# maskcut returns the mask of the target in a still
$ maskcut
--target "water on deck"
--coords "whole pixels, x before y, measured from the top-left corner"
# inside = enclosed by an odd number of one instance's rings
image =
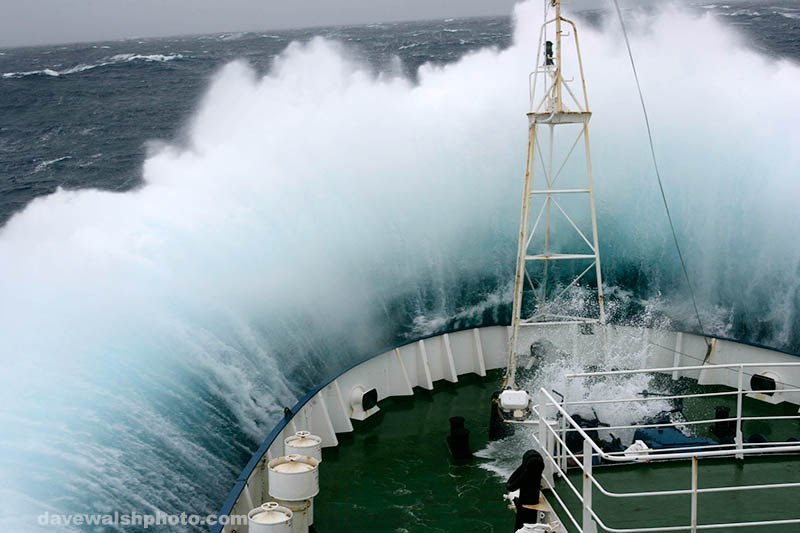
[[[474,375],[460,376],[458,384],[438,381],[433,392],[415,388],[415,396],[389,398],[380,403],[381,411],[364,422],[354,422],[354,432],[340,436],[339,447],[324,449],[320,480],[321,493],[315,500],[315,528],[318,533],[365,531],[373,533],[484,532],[513,532],[514,516],[503,501],[504,481],[478,465],[487,460],[476,457],[467,465],[454,462],[446,444],[450,416],[464,416],[474,452],[487,445],[490,397],[500,387],[501,371],[491,371],[485,379]],[[800,513],[800,488],[704,494],[699,495],[699,524],[796,518]],[[689,523],[690,499],[688,495],[635,498],[610,498],[594,490],[594,506],[599,516],[612,528],[675,526]],[[726,459],[704,459],[699,462],[699,488],[800,481],[800,456],[749,457],[742,463]],[[690,462],[664,462],[650,465],[631,464],[596,467],[595,474],[606,489],[615,492],[687,489],[691,487]],[[779,435],[765,427],[745,425],[745,437],[757,429],[772,440],[800,433],[799,424],[783,425]],[[578,502],[562,480],[557,480],[556,487],[578,520],[581,514]],[[746,411],[785,411],[787,406],[770,406],[749,398],[745,403]],[[800,526],[795,524],[762,528],[766,533],[800,532]],[[715,405],[684,405],[686,413],[707,414]],[[569,477],[580,490],[582,473],[576,467]],[[754,527],[713,529],[741,533]],[[558,512],[557,503],[549,498]]]

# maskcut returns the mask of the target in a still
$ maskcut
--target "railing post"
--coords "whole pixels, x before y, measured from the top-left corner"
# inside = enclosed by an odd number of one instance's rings
[[[544,456],[544,470],[542,475],[551,488],[554,483],[553,475],[554,473],[554,463],[553,444],[555,439],[551,438],[549,424],[547,418],[547,405],[549,401],[543,389],[540,389],[538,394],[539,408],[539,441],[542,455]]]
[[[692,456],[692,478],[691,482],[692,486],[691,501],[691,533],[697,533],[697,522],[698,504],[697,500],[698,496],[698,456]]]
[[[583,502],[582,533],[597,533],[597,528],[591,513],[592,507],[592,492],[593,488],[592,475],[592,448],[590,440],[584,438],[583,449],[583,489],[582,496]]]
[[[555,429],[550,427],[550,423],[547,419],[547,413],[549,400],[543,389],[539,389],[539,444],[542,448],[542,454],[544,457],[544,472],[542,472],[542,476],[546,482],[550,487],[554,486],[553,474],[558,465],[553,463],[557,460],[554,456],[554,450],[555,439],[550,435],[550,431],[555,431]]]
[[[736,454],[736,459],[743,459],[743,446],[742,423],[743,386],[743,365],[740,365],[738,375],[737,407],[735,440],[737,453]]]
[[[567,433],[566,429],[567,427],[566,418],[562,416],[559,423],[561,443],[559,445],[559,451],[560,459],[559,463],[561,471],[565,474],[567,471],[567,450],[566,446],[562,443],[567,443]]]
[[[559,470],[566,475],[567,467],[567,452],[566,447],[561,443],[566,443],[566,429],[567,425],[565,416],[561,416],[558,420],[558,434],[560,438],[560,442],[555,442],[554,445],[557,450],[559,458],[558,462]],[[566,412],[566,400],[565,396],[561,396],[561,406]]]

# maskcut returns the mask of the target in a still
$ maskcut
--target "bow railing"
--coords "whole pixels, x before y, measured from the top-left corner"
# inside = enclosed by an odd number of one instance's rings
[[[558,400],[544,388],[538,390],[538,404],[533,406],[534,418],[521,423],[538,425],[538,431],[534,438],[545,460],[544,485],[551,493],[570,523],[581,533],[594,533],[599,530],[614,533],[638,533],[711,530],[800,524],[800,518],[698,524],[698,497],[703,494],[727,492],[766,491],[800,487],[800,482],[731,485],[702,488],[698,486],[699,460],[705,458],[735,458],[743,461],[747,456],[800,453],[800,442],[742,442],[742,423],[749,421],[766,421],[799,420],[799,415],[742,416],[743,398],[749,394],[766,394],[764,389],[745,389],[743,379],[748,368],[783,367],[800,366],[796,363],[745,363],[577,373],[567,375],[568,379],[592,378],[693,370],[726,369],[738,373],[738,387],[732,391],[651,396],[635,398],[584,399],[577,401]],[[581,426],[568,412],[568,408],[609,404],[724,397],[736,396],[736,417],[645,424]],[[615,452],[604,451],[588,432],[615,430],[709,425],[722,422],[735,422],[735,442],[727,444],[690,444],[683,448],[637,449]],[[690,495],[691,503],[686,523],[656,527],[614,528],[601,518],[592,498],[594,490],[607,497],[627,499]],[[595,473],[595,460],[611,463],[639,464],[638,468],[647,468],[656,461],[691,461],[690,488],[674,490],[653,490],[630,492],[615,492],[604,487]],[[580,503],[582,512],[579,520],[564,501],[564,495],[572,493]],[[568,433],[578,433],[583,444],[580,452],[571,450],[567,443]],[[575,468],[582,470],[582,485],[579,489],[569,477],[567,471]],[[800,388],[782,382],[778,393],[799,392]],[[557,490],[555,478],[560,478],[568,491]]]

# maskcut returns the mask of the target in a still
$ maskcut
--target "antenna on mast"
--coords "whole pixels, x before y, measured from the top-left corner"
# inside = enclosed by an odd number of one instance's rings
[[[509,347],[509,357],[504,389],[516,389],[516,373],[521,328],[557,324],[577,324],[590,329],[592,324],[605,325],[605,317],[588,126],[591,118],[576,25],[561,15],[561,0],[545,0],[554,10],[553,17],[546,19],[540,30],[538,50],[543,51],[542,60],[530,77],[529,137],[518,246],[512,315],[512,332]],[[555,306],[572,287],[577,286],[591,271],[595,271],[596,287],[590,289],[596,296],[597,307],[593,312],[585,311],[581,317],[561,311]],[[591,229],[581,228],[581,219],[575,220],[564,208],[568,197],[583,197],[589,200],[583,206],[590,220]],[[574,89],[569,86],[576,78],[565,79],[564,44],[574,45],[577,72],[581,87]],[[552,224],[557,219],[570,227],[563,245],[574,249],[556,251],[551,235]],[[555,285],[551,279],[552,270],[565,263],[571,263],[572,278],[566,286]],[[565,157],[554,160],[556,137],[578,133]],[[573,154],[582,139],[585,149],[585,171],[568,168],[568,162],[579,157]],[[550,26],[554,29],[554,41],[544,39]],[[539,208],[534,221],[531,216],[534,199]],[[563,31],[564,26],[571,27],[571,36]],[[565,169],[570,176],[558,180]],[[556,187],[568,179],[570,186]]]

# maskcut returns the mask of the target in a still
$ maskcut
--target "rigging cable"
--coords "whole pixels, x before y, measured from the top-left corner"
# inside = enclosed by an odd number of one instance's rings
[[[679,243],[668,204],[663,186],[655,152],[653,139],[648,114],[632,52],[630,43],[618,0],[613,1],[627,49],[645,121],[648,137],[651,155],[661,195],[674,242],[691,297],[693,306],[699,327],[706,343],[708,349],[706,359],[710,353],[711,344],[705,336],[705,332],[700,315],[694,291]]]

